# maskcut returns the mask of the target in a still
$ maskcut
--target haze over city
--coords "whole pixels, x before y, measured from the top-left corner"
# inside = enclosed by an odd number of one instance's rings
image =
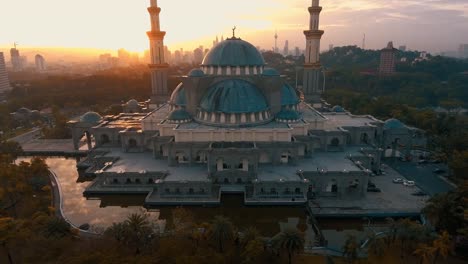
[[[147,1],[136,1],[110,0],[90,1],[51,0],[35,1],[6,1],[2,6],[5,11],[0,18],[1,31],[0,40],[0,48],[5,49],[10,48],[15,41],[24,47],[62,47],[112,49],[124,48],[131,51],[143,52],[147,47],[147,38],[144,32],[148,30],[148,17],[140,12],[146,8]],[[349,1],[329,0],[322,3],[324,8],[321,25],[326,32],[322,40],[322,50],[327,49],[329,44],[336,46],[351,45],[361,45],[364,32],[366,36],[366,47],[370,49],[379,49],[385,46],[388,41],[393,41],[398,45],[405,45],[414,50],[425,50],[433,53],[457,49],[458,44],[468,42],[468,2],[463,0],[353,0]],[[170,49],[192,49],[201,45],[211,47],[212,40],[217,36],[230,37],[232,26],[237,25],[239,36],[264,49],[273,49],[275,29],[279,35],[278,44],[282,46],[285,40],[289,40],[291,46],[304,47],[302,30],[307,26],[308,14],[303,8],[311,1],[299,0],[284,0],[228,1],[206,0],[193,1],[171,0],[158,3],[165,12],[161,12],[162,30],[167,30],[166,43]],[[29,23],[21,23],[21,17],[28,18]]]

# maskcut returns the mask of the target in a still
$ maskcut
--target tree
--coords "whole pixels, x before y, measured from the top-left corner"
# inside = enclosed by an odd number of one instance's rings
[[[348,263],[352,263],[357,259],[358,255],[359,246],[355,236],[351,235],[348,235],[344,245],[343,248],[343,256],[347,258]]]
[[[412,253],[420,258],[420,264],[429,264],[434,255],[434,249],[426,244],[419,244],[418,248]]]
[[[219,253],[223,253],[225,247],[225,243],[233,240],[234,238],[234,228],[232,222],[227,218],[223,216],[215,216],[215,217],[212,223],[211,236],[211,240],[215,242],[218,246]]]
[[[128,216],[124,222],[120,223],[115,223],[110,227],[106,230],[104,234],[115,239],[115,240],[124,245],[130,247],[134,249],[135,255],[139,255],[142,249],[150,245],[155,237],[154,228],[152,224],[148,221],[149,215],[136,213]]]
[[[275,248],[281,251],[282,250],[287,252],[288,256],[289,264],[291,264],[294,254],[304,251],[304,239],[303,234],[296,230],[286,230],[279,233],[272,238],[272,243]]]
[[[8,260],[10,264],[13,264],[13,261],[9,247],[9,243],[12,238],[14,238],[14,234],[15,224],[14,220],[11,218],[0,218],[0,243],[2,247],[7,253]]]
[[[453,192],[451,193],[439,194],[431,198],[427,203],[423,211],[423,212],[432,223],[436,229],[441,230],[447,230],[450,234],[455,234],[457,229],[462,228],[464,221],[464,204],[460,194],[461,193]]]
[[[47,223],[45,227],[44,233],[45,237],[50,238],[62,238],[64,237],[72,234],[70,225],[63,219],[52,216]]]
[[[372,254],[372,255],[380,257],[384,255],[386,247],[385,243],[385,239],[381,237],[376,236],[375,233],[373,233],[369,236],[368,247],[368,254]]]
[[[264,243],[261,239],[257,238],[256,239],[250,240],[246,245],[242,253],[243,263],[247,264],[252,263],[258,263],[258,258],[263,254],[264,248]]]
[[[452,249],[451,246],[451,239],[449,234],[447,231],[443,231],[438,237],[438,238],[433,241],[433,245],[432,247],[434,251],[434,264],[437,263],[437,260],[440,256],[446,259]]]

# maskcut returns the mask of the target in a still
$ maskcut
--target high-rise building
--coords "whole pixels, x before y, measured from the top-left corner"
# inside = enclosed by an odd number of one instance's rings
[[[301,54],[300,48],[296,46],[295,49],[295,54],[294,52],[295,57],[299,57]]]
[[[322,8],[319,4],[319,0],[312,0],[312,6],[308,8],[310,15],[309,30],[304,31],[306,38],[305,65],[304,63],[303,91],[306,101],[313,103],[320,102],[320,96],[323,91],[320,84],[320,78],[322,74],[322,69],[319,56],[320,54],[320,46],[321,38],[325,31],[319,29],[319,19]]]
[[[381,52],[380,64],[379,73],[384,76],[387,75],[391,75],[395,73],[396,69],[395,60],[396,62],[396,55],[397,49],[394,48],[393,43],[394,42],[389,42],[386,48],[382,49]]]
[[[407,50],[407,46],[405,45],[401,45],[401,47],[400,45],[398,49],[403,52],[405,52]]]
[[[287,39],[285,42],[284,51],[283,49],[283,54],[284,56],[288,56],[289,54],[289,42]]]
[[[8,74],[6,70],[6,65],[4,56],[3,52],[0,52],[0,94],[8,91],[11,90],[10,82],[8,76]]]
[[[193,61],[196,65],[197,63],[197,65],[202,63],[204,55],[203,50],[204,49],[198,48],[194,50],[193,55],[194,58]]]
[[[275,42],[274,51],[276,53],[278,53],[279,50],[278,49],[277,43],[278,37],[278,35],[276,31],[274,37],[275,38]]]
[[[17,48],[16,50],[16,45],[15,43],[15,47],[10,50],[11,62],[13,70],[14,71],[21,71],[23,68],[22,64],[22,60],[20,56],[19,50]]]
[[[329,44],[329,51],[333,50],[334,46],[333,44]]]
[[[468,44],[461,44],[459,47],[459,57],[462,58],[468,58]]]
[[[35,57],[35,61],[36,71],[38,72],[42,72],[46,70],[46,66],[44,57],[42,55],[38,54]]]
[[[154,108],[167,102],[170,96],[167,84],[168,78],[168,71],[169,65],[166,63],[164,55],[164,39],[166,32],[160,30],[160,22],[159,15],[161,11],[157,4],[157,0],[150,0],[150,6],[148,9],[151,20],[151,31],[147,32],[150,42],[151,63],[149,66],[151,71],[152,89],[152,94],[151,101]]]

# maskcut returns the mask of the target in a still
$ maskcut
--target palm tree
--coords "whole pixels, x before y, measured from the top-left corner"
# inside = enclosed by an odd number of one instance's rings
[[[451,251],[451,240],[450,236],[447,231],[443,231],[443,233],[439,235],[437,239],[433,241],[433,249],[435,254],[434,259],[434,264],[436,263],[439,256],[442,256],[445,260]]]
[[[224,250],[224,243],[230,241],[234,240],[234,228],[232,222],[227,218],[223,216],[216,216],[213,221],[212,224],[211,239],[218,245],[218,249],[221,254]]]
[[[288,254],[289,264],[293,263],[292,262],[292,258],[295,253],[298,253],[304,250],[304,243],[305,243],[303,234],[296,230],[286,230],[279,233],[272,238],[272,243],[275,248],[279,250],[285,250]]]
[[[377,237],[375,233],[371,233],[373,234],[369,235],[368,248],[368,254],[370,254],[381,257],[382,256],[384,255],[386,247],[384,238],[380,237]]]
[[[425,244],[419,244],[418,248],[412,253],[420,258],[420,264],[429,264],[430,262],[430,261],[434,255],[434,249],[431,247]]]
[[[140,252],[142,247],[147,245],[152,239],[154,234],[153,229],[148,219],[148,215],[135,213],[130,215],[124,222],[125,236],[126,242],[130,244],[135,246],[135,253],[137,256]]]
[[[0,244],[7,254],[9,263],[13,264],[13,259],[10,251],[8,245],[11,239],[15,237],[14,231],[15,227],[15,223],[13,219],[11,218],[0,218]]]
[[[358,256],[358,252],[359,246],[355,236],[351,235],[348,235],[344,245],[343,248],[343,256],[347,259],[349,263],[353,263],[357,258]]]
[[[244,247],[251,241],[256,239],[260,237],[260,234],[258,230],[254,227],[248,227],[243,233],[243,235],[241,239],[241,243]]]

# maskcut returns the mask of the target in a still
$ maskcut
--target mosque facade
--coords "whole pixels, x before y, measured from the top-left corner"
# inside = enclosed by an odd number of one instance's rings
[[[124,113],[114,116],[102,116],[93,112],[86,113],[78,120],[70,121],[75,147],[79,148],[83,134],[90,149],[88,157],[79,163],[79,168],[95,178],[84,194],[91,198],[109,194],[145,194],[147,206],[170,205],[218,205],[223,194],[235,193],[243,195],[246,205],[294,205],[322,197],[334,197],[338,199],[359,199],[365,197],[370,177],[380,172],[381,159],[388,148],[395,150],[403,144],[414,144],[416,135],[422,138],[416,144],[425,144],[422,133],[395,121],[384,122],[371,116],[356,116],[339,107],[315,109],[309,102],[315,102],[319,91],[316,71],[319,67],[318,55],[322,31],[318,32],[319,0],[314,0],[311,9],[311,29],[306,32],[308,46],[312,45],[309,56],[315,60],[307,62],[311,80],[304,101],[300,99],[299,92],[285,81],[278,71],[267,66],[261,53],[251,44],[233,35],[215,46],[205,57],[200,67],[189,72],[170,95],[167,85],[167,65],[161,52],[165,33],[160,31],[159,15],[161,11],[156,0],[151,0],[150,12],[152,29],[148,34],[150,39],[152,62],[149,66],[152,72],[153,98],[143,105],[133,100],[126,103]]]

